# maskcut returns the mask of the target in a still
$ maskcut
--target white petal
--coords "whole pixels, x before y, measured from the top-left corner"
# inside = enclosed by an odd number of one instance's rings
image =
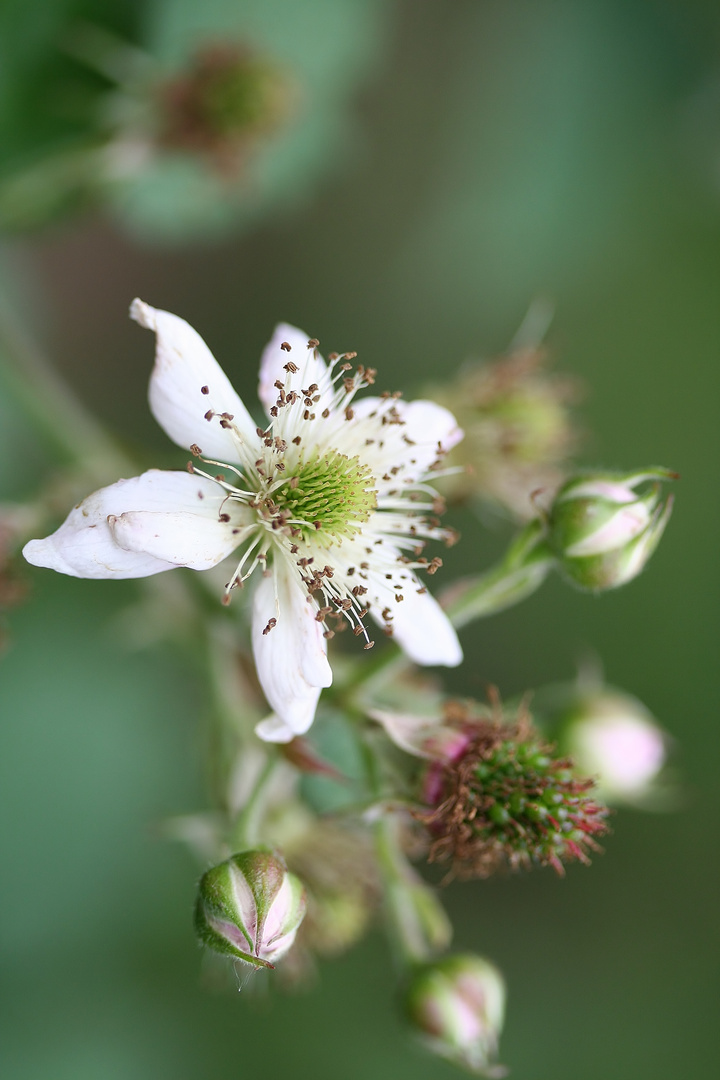
[[[174,568],[175,562],[139,549],[133,550],[118,545],[107,518],[118,518],[127,513],[149,510],[160,512],[190,511],[216,514],[222,495],[221,489],[210,481],[182,472],[151,470],[138,477],[119,481],[92,494],[72,510],[61,527],[48,538],[28,542],[23,553],[28,561],[75,577],[96,578],[139,578]]]
[[[419,594],[417,590],[421,588],[420,582],[413,576],[413,580],[403,583],[402,601],[397,603],[393,590],[387,590],[387,594],[377,594],[372,598],[371,613],[379,624],[385,625],[378,612],[390,606],[392,613],[393,638],[414,662],[421,665],[438,665],[452,667],[458,666],[463,660],[462,650],[454,629],[448,617],[435,599],[428,593]]]
[[[234,462],[240,459],[239,442],[246,443],[255,459],[259,444],[252,418],[200,335],[186,322],[177,316],[154,308],[137,299],[131,305],[130,314],[141,326],[154,330],[157,336],[155,364],[149,387],[149,403],[154,416],[172,440],[186,449],[198,444],[205,456],[223,461]],[[220,422],[222,412],[232,416],[232,428],[222,428]],[[218,414],[208,421],[204,417],[208,411]]]
[[[272,338],[265,347],[261,358],[258,395],[268,415],[278,398],[278,390],[274,384],[278,380],[287,385],[289,376],[284,367],[290,361],[298,367],[298,372],[292,374],[290,385],[294,390],[306,389],[315,382],[322,392],[328,390],[327,366],[317,350],[308,348],[308,335],[299,329],[285,323],[281,323],[276,326]],[[289,352],[280,348],[284,342],[292,347]],[[322,400],[319,404],[321,412],[323,405]]]
[[[159,513],[144,511],[131,511],[118,516],[109,516],[108,523],[117,543],[127,551],[145,553],[178,566],[184,566],[200,571],[213,567],[230,555],[237,545],[237,536],[232,524],[219,521],[217,515],[209,516],[183,512],[175,513]]]
[[[434,402],[423,400],[408,402],[397,400],[389,404],[378,397],[362,398],[353,404],[354,420],[343,429],[349,438],[366,442],[366,435],[375,441],[351,452],[351,456],[359,452],[363,461],[370,465],[377,478],[388,472],[390,466],[401,466],[393,486],[405,479],[416,479],[424,474],[440,455],[450,451],[464,435],[451,412]],[[393,408],[401,423],[381,424],[380,417],[389,408]]]
[[[323,636],[322,624],[315,620],[316,606],[307,602],[307,594],[301,585],[292,575],[292,569],[278,559],[271,576],[262,579],[255,593],[252,623],[252,642],[258,677],[266,697],[279,720],[286,725],[291,737],[308,731],[313,719],[321,688],[331,685],[332,674],[326,655],[326,641]],[[279,726],[264,721],[258,733],[269,741],[289,741],[279,737],[283,733]],[[266,634],[262,633],[272,618],[277,622]]]
[[[284,721],[280,719],[277,715],[273,714],[258,723],[254,729],[259,738],[266,742],[277,743],[286,743],[291,741],[296,736],[296,732]],[[319,698],[320,691],[318,689],[313,714]]]

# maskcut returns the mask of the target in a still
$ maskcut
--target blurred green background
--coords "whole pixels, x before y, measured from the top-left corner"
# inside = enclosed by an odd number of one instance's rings
[[[681,472],[675,516],[649,569],[627,589],[594,600],[553,580],[527,603],[463,633],[468,662],[454,677],[457,691],[481,695],[490,680],[508,695],[574,675],[576,661],[592,648],[604,659],[608,680],[640,696],[677,740],[675,762],[683,777],[682,805],[670,816],[620,812],[603,856],[560,881],[551,872],[454,886],[444,895],[457,924],[456,946],[483,952],[499,964],[510,982],[509,1014],[501,1055],[518,1080],[704,1080],[717,1075],[718,888],[717,475],[720,324],[720,9],[698,0],[302,0],[120,3],[116,0],[5,2],[0,9],[0,131],[6,170],[75,139],[77,122],[59,105],[78,90],[78,71],[56,47],[65,27],[89,18],[161,53],[203,31],[251,27],[298,72],[318,72],[307,102],[310,152],[276,200],[214,230],[210,241],[161,243],[134,220],[101,209],[3,244],[0,278],[16,312],[96,415],[148,462],[178,467],[181,462],[143,405],[152,345],[125,317],[133,295],[181,314],[202,333],[242,393],[254,394],[258,354],[278,318],[296,322],[329,348],[352,349],[409,394],[427,379],[440,380],[463,359],[503,350],[535,296],[550,297],[557,313],[549,336],[558,367],[587,381],[585,462],[618,468],[660,463]],[[202,807],[203,704],[200,683],[170,646],[133,652],[118,629],[118,616],[139,594],[134,583],[79,582],[37,570],[29,601],[5,620],[10,640],[0,660],[4,1068],[12,1080],[184,1080],[241,1076],[358,1080],[451,1077],[455,1071],[413,1049],[397,1017],[385,943],[377,933],[345,959],[321,965],[318,984],[301,994],[261,998],[207,991],[190,923],[196,866],[185,851],[156,838],[157,821]],[[6,387],[0,405],[0,479],[6,500],[33,495],[54,466],[53,451]],[[446,561],[445,578],[491,564],[509,535],[501,523],[481,535],[459,514],[465,540]]]

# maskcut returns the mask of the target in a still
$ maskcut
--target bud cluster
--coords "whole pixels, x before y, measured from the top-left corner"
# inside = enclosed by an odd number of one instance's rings
[[[487,877],[504,867],[515,869],[549,865],[562,875],[565,861],[589,862],[588,850],[597,850],[596,837],[607,833],[607,809],[592,798],[593,780],[577,778],[570,759],[553,757],[553,748],[544,743],[524,712],[511,726],[495,718],[469,718],[464,725],[465,744],[452,759],[431,761],[425,777],[425,798],[433,808],[420,814],[432,837],[428,861],[452,862],[452,872],[462,877]]]

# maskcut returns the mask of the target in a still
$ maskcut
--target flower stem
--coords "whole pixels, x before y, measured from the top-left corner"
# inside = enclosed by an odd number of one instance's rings
[[[447,916],[432,891],[416,873],[407,860],[400,841],[400,822],[396,815],[383,811],[372,826],[376,856],[384,890],[389,939],[401,968],[413,967],[425,961],[449,943],[451,931]],[[377,800],[382,799],[381,771],[378,757],[366,733],[361,744],[368,786],[373,797]]]
[[[252,849],[258,844],[259,840],[263,806],[262,797],[277,763],[277,756],[273,753],[269,753],[244,806],[236,818],[231,831],[231,845],[234,851],[240,851]]]

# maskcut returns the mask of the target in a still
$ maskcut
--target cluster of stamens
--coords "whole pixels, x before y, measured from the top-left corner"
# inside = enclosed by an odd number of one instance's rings
[[[225,471],[214,476],[189,462],[188,470],[217,482],[226,492],[219,519],[232,524],[239,546],[244,545],[243,554],[225,590],[225,603],[259,565],[268,573],[269,557],[290,559],[311,601],[317,605],[316,619],[323,624],[326,638],[349,627],[372,648],[364,622],[373,573],[392,589],[396,602],[403,602],[405,589],[418,587],[412,569],[434,573],[443,562],[438,558],[429,560],[422,555],[427,538],[455,542],[453,530],[443,529],[437,516],[444,508],[434,490],[422,482],[403,478],[403,464],[393,464],[378,477],[361,457],[365,446],[383,450],[383,432],[389,427],[404,424],[395,393],[383,393],[374,412],[356,418],[353,402],[357,391],[374,383],[376,372],[359,364],[353,371],[355,353],[331,354],[321,385],[293,386],[300,367],[290,359],[284,366],[285,377],[273,383],[277,393],[267,428],[255,429],[262,451],[261,456],[247,444],[230,413],[207,409],[205,419],[233,432],[237,446],[238,466],[204,458],[200,445],[190,448],[203,463],[218,466]],[[379,614],[387,634],[392,635],[392,610],[387,604]],[[354,422],[367,437],[348,440],[348,422]],[[445,452],[438,445],[436,461],[429,468],[435,468]],[[307,348],[316,349],[319,341],[311,338]],[[359,453],[346,453],[348,441]],[[403,442],[412,447],[413,441],[403,433]],[[285,341],[280,348],[289,353],[292,347]],[[201,394],[211,394],[211,388],[203,385]]]
[[[589,862],[588,850],[599,850],[595,837],[607,833],[607,808],[592,799],[593,780],[577,778],[570,759],[553,757],[553,747],[546,744],[532,725],[529,715],[523,711],[514,724],[503,723],[501,719],[466,717],[462,727],[465,737],[454,760],[431,763],[426,779],[426,792],[434,806],[420,815],[432,837],[429,855],[430,862],[451,862],[453,875],[464,877],[487,877],[504,867],[512,869],[529,868],[534,865],[550,865],[562,876],[565,861]]]

